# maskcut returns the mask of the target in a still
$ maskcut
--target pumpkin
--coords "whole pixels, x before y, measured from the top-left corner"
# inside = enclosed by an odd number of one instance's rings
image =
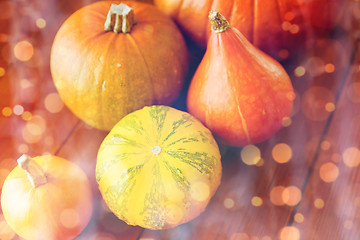
[[[83,170],[73,163],[69,161],[59,157],[48,155],[31,158],[26,155],[22,155],[18,160],[19,165],[14,168],[6,178],[2,188],[1,199],[1,205],[5,220],[14,231],[23,238],[31,240],[65,240],[75,238],[87,225],[91,217],[92,211],[92,194],[89,182],[87,177]]]
[[[292,84],[288,75],[280,63],[252,45],[236,28],[232,27],[224,17],[217,11],[211,11],[209,15],[212,29],[206,52],[191,81],[187,97],[187,105],[189,113],[196,117],[226,144],[237,146],[259,143],[267,139],[280,129],[283,121],[291,112],[294,96]]]
[[[177,98],[183,85],[188,63],[186,45],[181,33],[173,21],[152,5],[135,1],[121,2],[100,1],[84,7],[73,14],[62,24],[55,37],[51,52],[51,71],[54,82],[60,96],[64,102],[74,114],[91,126],[108,131],[125,115],[146,105],[160,104],[169,105]]]
[[[129,114],[117,123],[101,144],[97,157],[96,176],[100,191],[109,209],[120,219],[131,225],[136,225],[150,229],[164,229],[173,227],[191,220],[203,212],[220,183],[221,175],[221,166],[219,148],[210,131],[188,113],[166,106],[149,106]]]
[[[261,0],[255,1],[251,0],[230,0],[226,1],[218,0],[154,0],[154,4],[167,14],[173,18],[187,35],[194,41],[205,49],[210,33],[210,26],[207,20],[207,15],[210,10],[216,10],[222,13],[232,26],[238,29],[249,41],[262,50],[279,60],[287,58],[289,54],[292,55],[311,40],[314,34],[320,33],[324,34],[334,26],[340,15],[344,0]]]

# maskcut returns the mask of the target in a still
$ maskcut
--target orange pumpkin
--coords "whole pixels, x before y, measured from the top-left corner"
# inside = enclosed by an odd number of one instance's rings
[[[181,33],[172,20],[152,5],[134,1],[115,2],[105,1],[100,1],[87,6],[77,11],[66,20],[57,33],[51,50],[51,71],[55,85],[63,101],[71,110],[76,115],[90,125],[103,130],[109,130],[125,115],[146,105],[161,104],[170,105],[178,96],[183,85],[188,63],[186,45]]]
[[[92,210],[92,195],[90,185],[86,174],[75,164],[62,158],[53,156],[41,156],[33,158],[24,155],[18,159],[19,166],[15,167],[7,177],[3,185],[1,196],[1,206],[6,221],[15,232],[22,237],[29,240],[65,240],[75,238],[86,226],[91,218]]]
[[[282,122],[291,112],[294,95],[293,88],[289,77],[281,65],[275,60],[252,45],[237,29],[232,27],[222,15],[212,10],[209,16],[212,26],[212,31],[206,52],[190,83],[187,99],[188,111],[202,122],[217,136],[227,144],[235,146],[242,146],[261,142],[267,139],[280,129]]]
[[[259,48],[277,59],[283,59],[297,50],[311,39],[315,33],[327,31],[333,27],[340,15],[344,0],[260,0],[256,1],[252,0],[185,0],[181,1],[175,0],[154,0],[154,4],[174,19],[188,36],[201,46],[205,48],[210,34],[210,26],[207,20],[207,15],[210,10],[216,10],[222,13],[232,26],[238,29],[252,43]]]

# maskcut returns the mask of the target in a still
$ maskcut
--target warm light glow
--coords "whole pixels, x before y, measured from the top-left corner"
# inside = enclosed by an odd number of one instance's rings
[[[306,69],[302,66],[298,66],[294,71],[295,76],[297,77],[301,77],[305,75],[306,71]]]
[[[294,206],[298,204],[300,201],[302,197],[302,195],[301,191],[298,187],[294,186],[290,186],[285,188],[282,194],[282,198],[284,203],[290,206]]]
[[[203,201],[207,200],[210,196],[210,190],[209,185],[203,182],[196,182],[191,186],[190,193],[192,198],[197,201]]]
[[[44,101],[45,107],[50,113],[57,113],[61,111],[63,109],[64,105],[64,104],[60,97],[58,93],[51,93],[47,95]]]
[[[289,11],[290,12],[286,12],[284,15],[284,19],[288,21],[290,21],[294,19],[295,18],[295,14],[294,13]]]
[[[11,116],[12,112],[12,109],[9,107],[4,107],[2,110],[2,115],[6,117],[7,117]]]
[[[225,208],[230,209],[234,207],[234,200],[230,198],[226,198],[224,201],[224,206]]]
[[[335,67],[334,64],[330,63],[329,63],[324,66],[325,70],[325,72],[330,73],[334,72],[335,71]]]
[[[325,104],[325,108],[327,112],[333,112],[335,109],[335,104],[331,102],[329,102]]]
[[[255,165],[258,167],[262,167],[264,164],[265,163],[263,158],[261,158]]]
[[[41,116],[35,115],[28,121],[22,131],[22,136],[24,140],[28,143],[36,143],[40,141],[46,128],[46,121]]]
[[[272,150],[272,156],[274,160],[275,161],[279,163],[285,163],[289,162],[292,157],[292,150],[290,146],[285,143],[278,143],[280,144],[276,144]]]
[[[32,113],[28,111],[25,111],[22,115],[22,119],[26,121],[27,121],[31,120],[32,116]]]
[[[9,240],[14,238],[16,234],[15,233],[12,229],[7,223],[4,219],[3,215],[1,213],[0,230],[0,239],[9,239]]]
[[[6,72],[4,68],[2,67],[0,67],[0,77],[4,76]]]
[[[272,240],[272,238],[271,237],[266,235],[267,236],[264,236],[260,239],[263,240]]]
[[[286,49],[281,49],[278,54],[279,54],[279,57],[283,59],[287,59],[289,56],[289,51]]]
[[[252,205],[256,207],[260,207],[263,203],[263,201],[260,197],[256,196],[254,196],[251,200]]]
[[[36,23],[37,27],[41,29],[45,27],[46,26],[46,22],[45,19],[41,18],[38,18],[36,21]]]
[[[285,226],[287,227],[283,227],[280,231],[280,240],[299,240],[300,238],[300,233],[299,229],[293,226]]]
[[[270,201],[275,205],[279,206],[284,205],[284,202],[282,196],[283,192],[285,189],[285,187],[283,186],[277,186],[273,188],[270,193]]]
[[[314,204],[315,208],[320,209],[322,209],[323,208],[325,204],[323,199],[318,198],[314,200]]]
[[[335,98],[333,93],[327,88],[318,86],[314,86],[305,91],[305,92],[302,97],[301,108],[304,114],[309,120],[316,121],[323,121],[327,119],[328,119],[329,113],[326,109],[326,104],[329,103],[333,103]],[[329,106],[331,111],[331,104]]]
[[[31,87],[32,85],[32,83],[27,79],[21,79],[20,83],[20,87],[25,89]]]
[[[283,27],[281,28],[285,31],[289,31],[290,30],[292,25],[291,24],[290,22],[286,21],[284,21],[281,26]]]
[[[339,174],[339,170],[337,166],[333,163],[332,162],[328,162],[323,164],[322,164],[319,170],[319,174],[321,179],[325,182],[329,182],[327,183],[333,182],[338,178]]]
[[[300,223],[304,222],[304,215],[300,213],[296,213],[294,216],[294,221],[298,223]]]
[[[260,161],[261,157],[261,153],[259,148],[254,145],[248,145],[241,149],[241,158],[244,163],[248,165],[255,165]]]
[[[291,91],[287,93],[286,96],[290,101],[291,101],[295,100],[296,96],[295,92]]]
[[[331,143],[329,141],[325,140],[321,142],[320,146],[322,150],[326,151],[330,149],[331,145]]]
[[[344,223],[344,228],[348,230],[352,229],[354,225],[353,221],[349,220],[345,220]]]
[[[331,160],[332,161],[334,162],[337,163],[341,162],[342,158],[340,154],[336,153],[334,153],[333,155],[332,153]]]
[[[21,61],[27,61],[31,59],[34,53],[34,49],[31,43],[27,41],[21,41],[16,44],[14,48],[14,54],[17,59]]]
[[[296,34],[300,31],[300,27],[298,25],[294,24],[292,24],[289,30],[291,32],[289,33]]]
[[[77,209],[73,209],[69,208],[71,209],[66,209],[61,212],[60,217],[60,223],[65,227],[70,229],[73,228],[77,227],[79,225],[80,221],[79,213],[75,210]]]
[[[171,204],[166,206],[166,214],[165,218],[167,223],[172,224],[177,224],[181,221],[183,217],[183,213],[182,209],[178,206],[174,204]]]
[[[291,125],[292,121],[290,117],[284,117],[282,120],[282,125],[285,127],[287,127]]]
[[[356,147],[349,147],[343,152],[342,157],[342,158],[346,166],[351,167],[355,167],[359,166],[360,162],[360,150]]]
[[[24,110],[23,106],[19,105],[15,105],[13,109],[14,114],[19,116],[20,115],[24,112]]]
[[[29,150],[29,149],[28,145],[24,144],[20,144],[18,147],[18,151],[19,153],[23,153],[23,154],[28,152]]]

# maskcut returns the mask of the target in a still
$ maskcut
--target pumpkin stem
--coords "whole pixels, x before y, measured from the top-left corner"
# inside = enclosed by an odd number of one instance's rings
[[[106,19],[104,26],[104,30],[107,31],[112,31],[116,33],[121,33],[119,32],[128,33],[130,32],[132,27],[135,23],[135,19],[133,9],[125,4],[123,3],[118,4],[120,5],[112,4],[108,13]]]
[[[223,17],[220,13],[215,10],[211,10],[208,17],[210,21],[211,25],[211,29],[213,32],[220,33],[226,31],[229,26],[230,26],[229,23],[224,16]]]
[[[34,161],[33,161],[31,157],[25,154],[23,154],[17,161],[18,165],[26,172],[29,180],[32,186],[35,188],[39,186],[47,183],[47,179],[44,172],[38,164]]]

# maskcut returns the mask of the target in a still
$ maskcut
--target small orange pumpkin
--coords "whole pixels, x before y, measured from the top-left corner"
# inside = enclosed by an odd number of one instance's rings
[[[31,158],[26,155],[24,155],[18,159],[19,166],[15,167],[6,178],[2,188],[1,199],[1,206],[6,221],[15,232],[22,237],[29,240],[66,240],[75,238],[87,225],[91,217],[92,211],[92,194],[89,181],[85,173],[78,166],[71,162],[62,158],[50,155]]]
[[[72,112],[88,124],[97,128],[109,131],[125,115],[146,105],[161,104],[167,105],[172,103],[178,96],[183,85],[185,75],[188,67],[187,48],[181,33],[173,21],[154,6],[146,3],[131,1],[116,2],[100,1],[82,8],[69,17],[63,24],[57,33],[51,50],[51,71],[55,85],[62,99]]]
[[[289,116],[292,108],[294,95],[292,84],[288,74],[278,62],[251,44],[237,29],[232,27],[222,15],[216,11],[211,11],[209,15],[212,26],[212,32],[210,36],[206,52],[190,83],[187,99],[188,111],[196,117],[216,135],[227,144],[235,146],[242,146],[261,142],[269,138],[281,128],[283,119]]]

